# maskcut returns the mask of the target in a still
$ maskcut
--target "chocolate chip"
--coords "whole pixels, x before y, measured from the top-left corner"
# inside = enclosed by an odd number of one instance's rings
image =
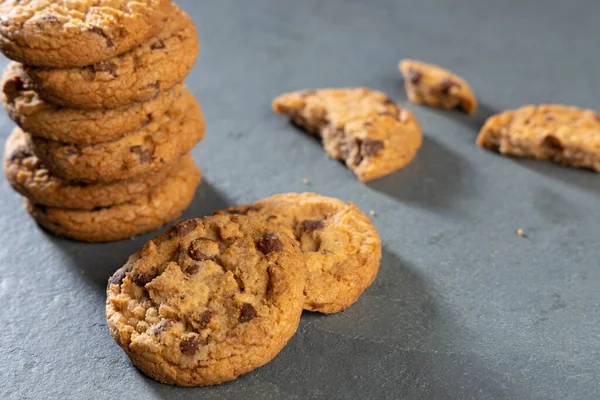
[[[211,320],[214,314],[215,313],[211,310],[206,310],[201,313],[199,323],[200,329],[203,329],[207,327]]]
[[[149,164],[152,160],[152,155],[150,150],[148,149],[143,150],[141,146],[134,146],[130,148],[131,152],[137,155],[141,164]]]
[[[256,244],[259,251],[266,255],[274,252],[278,252],[283,250],[283,244],[279,238],[273,234],[266,234]]]
[[[248,205],[250,206],[241,206],[233,208],[226,210],[226,214],[237,215],[247,215],[251,212],[256,212],[260,210],[260,208],[253,205]]]
[[[560,140],[555,136],[551,134],[548,134],[544,139],[542,143],[543,146],[548,147],[554,150],[560,151],[564,150],[564,147]]]
[[[142,123],[142,127],[144,127],[150,124],[153,120],[153,118],[151,114],[148,114],[145,119]]]
[[[25,84],[22,79],[18,76],[13,76],[11,79],[7,79],[4,84],[3,90],[9,103],[13,103],[19,95],[19,93],[25,90]]]
[[[188,275],[191,276],[196,275],[199,270],[199,265],[194,263],[195,264],[191,264],[186,267],[184,272]]]
[[[150,84],[149,84],[145,87],[156,89],[158,89],[156,90],[160,89],[160,85],[159,82],[155,82]]]
[[[373,126],[373,123],[369,121],[367,121],[363,124],[365,127],[369,127]]]
[[[302,222],[301,221],[300,228],[301,233],[311,233],[317,230],[320,230],[324,228],[324,224],[323,220],[306,220]]]
[[[455,87],[460,87],[460,85],[449,78],[444,78],[440,84],[440,90],[443,95],[449,95],[452,87],[457,86]]]
[[[250,304],[249,303],[245,303],[243,304],[242,305],[239,320],[240,323],[246,323],[252,320],[257,317],[257,312],[255,308]]]
[[[40,18],[41,21],[46,22],[52,24],[59,24],[61,23],[60,20],[53,15],[46,13],[47,14],[43,14]]]
[[[108,48],[112,48],[114,47],[114,43],[112,41],[101,28],[94,26],[89,28],[88,27],[88,31],[102,36],[106,39],[107,45]]]
[[[95,72],[106,72],[110,73],[113,77],[118,77],[118,72],[117,74],[118,67],[115,63],[108,61],[104,61],[93,65],[93,68]]]
[[[151,50],[155,50],[164,49],[166,48],[164,41],[160,40],[158,42],[151,45]]]
[[[421,71],[411,68],[407,71],[407,77],[410,83],[416,84],[420,82],[422,78],[423,75]]]
[[[362,143],[361,150],[362,148],[362,153],[365,156],[369,157],[378,155],[384,147],[384,144],[381,140],[364,139]]]
[[[355,155],[355,156],[352,162],[353,165],[355,166],[359,166],[362,162],[364,159],[363,155],[359,152]]]
[[[188,253],[191,258],[196,261],[200,261],[211,260],[212,258],[201,251],[199,248],[200,247],[202,242],[209,240],[212,242],[212,240],[204,238],[199,238],[201,239],[195,239],[190,245],[189,250],[188,248]]]
[[[152,329],[152,333],[156,334],[154,335],[159,335],[172,325],[174,321],[172,320],[164,320],[157,326]]]
[[[207,344],[207,341],[196,335],[192,336],[188,336],[183,338],[180,342],[180,350],[182,354],[189,356],[193,356],[196,352],[199,347]]]
[[[178,222],[172,229],[173,232],[176,236],[183,237],[185,236],[194,230],[197,226],[197,221],[194,219],[189,219],[191,220],[186,220]]]
[[[328,126],[329,136],[333,139],[340,138],[344,137],[345,133],[344,133],[343,129],[344,128],[340,129],[336,126],[332,124]]]
[[[109,286],[112,285],[120,285],[126,276],[126,274],[130,271],[130,267],[126,266],[125,266],[116,271],[109,279],[108,282]]]
[[[599,124],[600,122],[600,114],[596,114],[595,117],[596,120]]]
[[[148,271],[140,272],[134,272],[130,275],[133,282],[138,286],[143,287],[150,282],[156,278],[159,274],[158,270],[155,266]]]

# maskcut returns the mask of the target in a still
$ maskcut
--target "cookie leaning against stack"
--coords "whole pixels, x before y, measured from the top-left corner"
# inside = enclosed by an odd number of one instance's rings
[[[149,242],[109,279],[107,290],[106,315],[111,334],[137,367],[157,381],[184,386],[205,386],[227,381],[261,366],[275,357],[297,330],[303,309],[330,314],[342,311],[352,305],[371,284],[377,275],[381,256],[381,242],[377,231],[366,216],[353,204],[311,193],[298,194],[291,193],[272,196],[252,204],[221,211],[214,216],[180,222],[163,235]]]
[[[61,0],[48,3],[9,0],[0,4],[0,50],[15,61],[8,66],[2,79],[2,100],[7,113],[18,125],[7,142],[4,154],[5,175],[15,190],[27,198],[26,207],[39,224],[58,235],[78,240],[95,242],[120,240],[153,230],[178,217],[191,202],[202,175],[188,154],[205,135],[205,122],[199,104],[182,83],[198,57],[199,43],[194,24],[188,16],[169,0],[155,0],[98,2]]]

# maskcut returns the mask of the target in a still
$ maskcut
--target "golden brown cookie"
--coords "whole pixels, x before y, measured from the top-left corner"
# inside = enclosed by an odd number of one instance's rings
[[[122,180],[107,183],[91,184],[64,180],[56,177],[46,168],[32,152],[25,136],[21,132],[17,132],[7,140],[4,156],[4,172],[8,181],[14,189],[34,203],[52,207],[67,208],[89,210],[100,207],[106,207],[130,201],[140,196],[145,195],[164,180],[173,168],[193,165],[193,156],[187,155],[173,166],[169,165],[159,171],[145,174]]]
[[[127,264],[108,280],[106,311],[109,329],[114,339],[124,350],[138,368],[151,377],[161,382],[183,386],[206,386],[228,381],[265,364],[275,357],[296,331],[302,310],[303,290],[306,271],[302,255],[296,244],[277,227],[251,217],[233,215],[183,221],[161,236],[145,245],[141,251],[131,256]]]
[[[568,166],[592,169],[600,173],[600,115],[593,110],[561,105],[528,105],[516,110],[503,112],[488,119],[477,138],[477,145],[508,155],[520,157],[526,157],[551,161]]]
[[[110,58],[127,51],[150,38],[160,31],[167,19],[170,0],[55,0],[51,1],[31,0],[5,0],[0,3],[0,49],[8,58],[32,65],[57,68],[78,67],[92,64]]]
[[[28,67],[24,68],[28,83],[39,93],[41,97],[54,104],[66,107],[79,108],[115,108],[135,102],[149,101],[161,93],[169,90],[183,81],[190,71],[198,55],[199,43],[196,31],[192,20],[176,6],[172,5],[168,23],[161,33],[130,51],[114,58],[81,68],[55,69]]]
[[[347,89],[325,89],[301,91],[286,94],[274,99],[273,108],[275,112],[289,116],[294,123],[321,137],[326,151],[330,157],[341,160],[364,182],[376,179],[392,173],[404,167],[413,160],[422,144],[422,133],[418,121],[410,111],[403,109],[383,93],[366,88],[351,88]]]
[[[59,107],[45,101],[34,91],[27,84],[23,74],[22,65],[17,63],[11,63],[5,71],[2,83],[2,98],[4,107],[9,115],[22,129],[34,136],[62,142],[82,144],[91,144],[112,140],[143,127],[152,121],[157,119],[168,110],[174,100],[187,90],[183,85],[179,85],[155,98],[147,102],[132,104],[113,109],[94,109],[90,110]]]
[[[304,309],[329,314],[342,311],[351,306],[372,283],[378,272],[381,256],[381,242],[377,231],[367,216],[351,203],[345,203],[337,199],[323,196],[313,193],[290,193],[276,195],[259,201],[254,204],[231,208],[219,213],[257,216],[273,224],[279,225],[287,234],[296,239],[304,253],[308,271],[307,283],[304,292],[305,296]]]
[[[472,90],[466,81],[450,71],[438,66],[413,60],[402,60],[398,66],[405,79],[405,85],[410,103],[421,104],[448,109],[460,108],[471,115],[477,110],[477,100]]]
[[[137,198],[129,202],[109,207],[90,210],[78,210],[59,208],[53,208],[35,204],[27,200],[26,205],[28,211],[40,225],[56,235],[76,240],[90,242],[106,242],[127,239],[159,228],[165,224],[178,218],[191,203],[201,179],[200,171],[193,162],[184,162],[171,169],[165,179],[148,194]]]
[[[140,130],[113,141],[89,145],[66,144],[26,135],[35,154],[54,175],[63,179],[88,182],[109,182],[122,179],[127,179],[137,175],[160,170],[166,165],[172,164],[184,154],[188,153],[205,135],[205,123],[200,107],[189,91],[174,102],[171,108],[163,115]]]

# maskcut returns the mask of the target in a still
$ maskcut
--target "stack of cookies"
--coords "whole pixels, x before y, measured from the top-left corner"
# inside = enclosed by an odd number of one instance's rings
[[[199,104],[182,83],[194,64],[199,50],[199,42],[193,21],[170,0],[109,1],[79,1],[27,2],[8,0],[0,3],[0,50],[14,61],[5,70],[2,82],[2,95],[5,109],[18,126],[7,141],[4,159],[5,174],[14,189],[26,197],[26,207],[39,224],[59,235],[79,240],[94,242],[120,240],[153,230],[178,217],[189,206],[202,177],[189,152],[205,135],[205,122]]]
[[[106,310],[109,329],[113,337],[139,369],[158,381],[183,386],[206,386],[231,380],[268,362],[278,354],[297,330],[303,310],[331,314],[340,312],[350,307],[373,282],[378,272],[381,255],[381,241],[377,231],[366,215],[353,204],[311,193],[278,195],[250,204],[223,210],[210,217],[181,221],[161,236],[149,242],[108,280]]]

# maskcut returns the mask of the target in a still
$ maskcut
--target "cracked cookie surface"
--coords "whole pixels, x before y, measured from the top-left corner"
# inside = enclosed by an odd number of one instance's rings
[[[427,64],[419,61],[411,60],[402,60],[399,64],[399,68],[404,77],[406,90],[408,95],[409,101],[416,104],[420,104],[447,109],[452,109],[459,108],[472,115],[477,110],[477,100],[470,86],[466,81],[447,69],[431,64]]]
[[[174,163],[180,156],[189,152],[205,135],[205,124],[203,114],[197,102],[188,91],[173,103],[170,109],[162,116],[141,129],[116,140],[90,145],[67,144],[34,137],[25,133],[33,151],[53,174],[63,179],[88,182],[109,182],[159,170],[165,166]]]
[[[23,74],[22,65],[17,63],[11,63],[5,71],[2,83],[2,98],[4,107],[11,118],[24,130],[32,135],[56,141],[80,144],[90,144],[109,141],[141,128],[164,114],[176,98],[186,90],[183,85],[179,85],[155,98],[147,102],[135,103],[113,109],[95,109],[91,110],[68,108],[53,105],[42,99],[28,84]]]
[[[312,193],[277,194],[249,205],[235,207],[219,212],[223,214],[237,214],[257,216],[273,224],[277,224],[289,235],[297,241],[305,256],[308,273],[306,286],[304,290],[305,298],[304,309],[329,314],[342,311],[350,307],[373,282],[378,272],[381,256],[381,243],[379,235],[367,216],[358,209],[354,204]]]
[[[9,58],[31,65],[56,68],[81,67],[105,60],[127,51],[144,42],[159,32],[167,20],[170,0],[81,0],[77,1],[65,0],[46,1],[40,0],[4,0],[0,5],[0,50]]]
[[[477,139],[478,146],[490,149],[506,155],[552,161],[567,166],[591,169],[600,172],[600,115],[593,110],[554,104],[546,105],[528,105],[516,110],[506,111],[491,117],[486,122]]]
[[[26,199],[26,208],[36,221],[40,225],[56,235],[76,240],[90,242],[106,242],[122,240],[155,230],[179,217],[192,202],[195,192],[201,181],[201,172],[189,158],[188,160],[171,169],[164,180],[150,192],[131,201],[113,206],[90,210],[79,210],[49,207],[37,205]]]
[[[106,207],[127,202],[146,194],[163,181],[172,169],[184,164],[188,165],[193,163],[193,158],[187,154],[181,161],[172,166],[167,166],[159,171],[140,175],[127,179],[107,183],[89,184],[64,180],[53,175],[33,153],[25,136],[20,131],[10,136],[6,143],[4,157],[4,172],[8,181],[16,191],[34,203],[52,207],[88,210],[100,207]]]
[[[65,107],[80,108],[114,108],[136,102],[149,101],[183,81],[192,68],[199,52],[199,42],[193,22],[187,15],[176,6],[172,5],[168,23],[162,31],[156,36],[128,52],[107,60],[81,68],[57,69],[40,68],[25,66],[24,70],[28,83],[41,97],[54,104]]]
[[[346,89],[330,89],[308,90],[289,93],[276,98],[272,104],[275,112],[289,116],[293,122],[313,134],[321,137],[325,150],[330,157],[341,160],[364,182],[376,179],[392,173],[404,167],[413,160],[422,144],[422,133],[418,122],[411,112],[400,107],[384,93],[365,88],[350,88]]]
[[[296,331],[302,310],[304,282],[306,271],[303,257],[296,244],[276,226],[272,226],[257,218],[234,215],[182,221],[161,236],[147,243],[141,251],[131,256],[127,264],[113,275],[108,281],[106,313],[111,334],[137,367],[151,377],[161,382],[183,386],[205,386],[228,381],[265,364],[275,357]]]

